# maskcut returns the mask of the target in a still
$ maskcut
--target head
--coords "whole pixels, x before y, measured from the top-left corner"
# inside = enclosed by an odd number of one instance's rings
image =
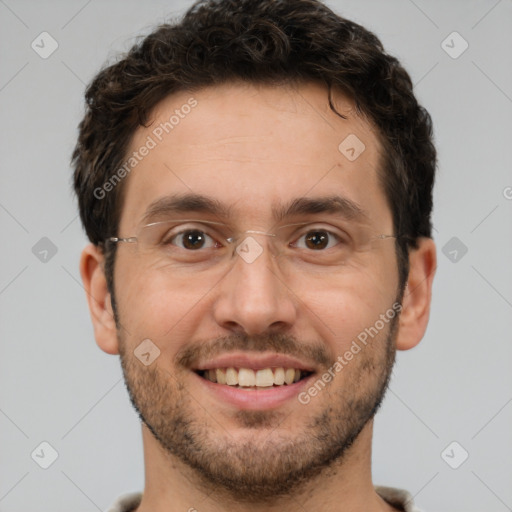
[[[414,97],[410,77],[395,58],[387,54],[376,36],[313,0],[226,0],[196,3],[178,23],[162,25],[130,50],[120,61],[100,71],[86,91],[87,107],[73,156],[75,189],[79,201],[80,215],[91,244],[84,252],[81,266],[99,346],[109,353],[120,353],[128,389],[139,416],[166,452],[195,470],[205,484],[214,483],[235,495],[260,498],[286,492],[343,458],[378,409],[390,377],[396,350],[410,348],[419,342],[427,325],[435,255],[430,220],[436,159],[430,117]],[[149,206],[164,197],[197,194],[186,206],[196,219],[201,207],[197,195],[207,196],[230,211],[214,211],[215,219],[244,231],[274,232],[282,227],[274,214],[301,198],[318,199],[339,194],[364,213],[368,232],[395,236],[377,241],[339,268],[322,269],[271,250],[271,244],[264,235],[255,235],[263,254],[250,264],[240,258],[218,275],[203,267],[177,269],[145,258],[138,247],[108,242],[110,237],[129,237],[137,233]],[[297,400],[259,407],[214,403],[202,396],[203,365],[227,354],[287,355],[309,368],[308,387],[297,388]],[[283,224],[311,219],[323,225],[334,218],[318,201]],[[145,338],[160,354],[150,365],[144,365],[133,353]],[[303,404],[309,388],[327,372],[332,378],[315,399]],[[346,140],[358,143],[354,160],[344,154]],[[221,448],[228,459],[230,470],[215,457]],[[354,353],[346,365],[338,359],[349,351]],[[276,459],[284,461],[268,472],[268,463]]]

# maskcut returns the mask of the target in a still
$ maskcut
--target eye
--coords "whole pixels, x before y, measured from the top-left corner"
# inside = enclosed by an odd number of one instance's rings
[[[305,233],[292,245],[296,247],[314,250],[315,251],[332,248],[344,240],[340,236],[325,229],[319,228],[317,229],[311,229]],[[301,244],[300,240],[304,240],[303,244]]]
[[[176,245],[181,248],[194,251],[200,249],[211,248],[216,247],[216,242],[210,235],[199,229],[185,229],[187,230],[182,230],[177,233],[169,233],[162,242],[165,245]]]

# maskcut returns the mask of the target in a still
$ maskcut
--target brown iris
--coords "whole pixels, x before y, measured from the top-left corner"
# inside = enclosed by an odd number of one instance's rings
[[[324,248],[328,243],[329,239],[329,235],[323,231],[312,231],[305,237],[306,245],[310,248],[315,249]]]
[[[203,232],[199,230],[190,230],[183,233],[183,245],[188,249],[196,249],[201,248],[205,241],[205,236]]]

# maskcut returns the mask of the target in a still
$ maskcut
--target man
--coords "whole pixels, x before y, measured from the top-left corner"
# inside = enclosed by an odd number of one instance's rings
[[[397,351],[417,346],[427,327],[436,256],[430,220],[436,159],[429,114],[416,102],[408,74],[393,57],[386,54],[377,38],[363,28],[338,16],[316,0],[221,0],[196,3],[178,24],[160,26],[117,63],[101,71],[86,91],[87,106],[73,158],[81,218],[91,244],[84,249],[80,265],[98,345],[108,354],[120,354],[126,385],[142,423],[146,475],[144,492],[122,495],[110,511],[366,511],[416,510],[411,495],[403,490],[372,486],[371,451],[373,419],[385,393]]]

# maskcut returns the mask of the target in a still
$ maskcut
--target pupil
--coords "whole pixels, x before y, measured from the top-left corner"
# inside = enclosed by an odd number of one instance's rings
[[[184,236],[184,246],[188,248],[193,249],[200,248],[204,242],[205,238],[202,232],[198,230],[194,230],[192,231],[188,231]]]
[[[306,237],[306,242],[309,248],[322,248],[328,245],[328,235],[324,232],[311,232],[311,234]]]

